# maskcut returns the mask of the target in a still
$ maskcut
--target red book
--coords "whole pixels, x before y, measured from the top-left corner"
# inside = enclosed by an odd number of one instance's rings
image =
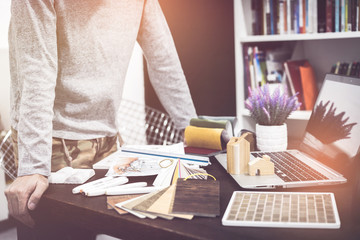
[[[306,0],[302,0],[302,11],[303,11],[302,15],[303,19],[302,22],[303,20],[303,25],[301,29],[301,33],[306,33],[306,14],[309,14],[306,11]]]
[[[303,97],[303,89],[301,79],[300,71],[299,66],[304,66],[307,61],[308,60],[291,60],[284,62],[284,67],[287,78],[289,82],[290,90],[291,94],[294,95],[297,93],[298,101],[301,103],[300,110],[305,110],[304,102]]]
[[[327,0],[326,3],[326,32],[333,32],[333,1],[331,0]]]
[[[313,69],[311,65],[307,62],[306,61],[304,65],[299,67],[302,85],[303,91],[303,103],[306,111],[307,110],[312,110],[314,106],[318,93],[318,89],[316,83],[316,77]]]

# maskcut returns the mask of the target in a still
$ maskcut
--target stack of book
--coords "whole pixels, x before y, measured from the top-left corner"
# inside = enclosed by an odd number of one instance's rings
[[[248,46],[245,52],[245,57],[244,61],[245,65],[245,76],[246,82],[248,87],[254,88],[258,86],[260,86],[266,83],[267,81],[267,68],[266,63],[265,52],[261,50],[256,46],[252,47],[253,46]]]
[[[300,110],[312,110],[316,100],[318,93],[318,88],[316,82],[316,77],[313,69],[311,65],[308,60],[289,60],[284,62],[285,74],[286,81],[291,95],[298,94],[298,101],[301,102]]]
[[[244,63],[244,77],[246,85],[246,89],[249,87],[253,89],[259,86],[261,86],[267,83],[281,83],[286,84],[283,80],[284,68],[283,63],[291,57],[291,50],[287,48],[283,48],[269,49],[266,51],[261,49],[257,46],[245,46]],[[246,98],[248,95],[247,90],[246,92]]]
[[[341,75],[357,77],[360,77],[360,62],[340,62],[340,61],[338,62],[332,66],[331,71],[331,73]]]
[[[299,60],[289,60],[290,56],[289,51],[285,49],[278,49],[265,51],[260,49],[256,46],[248,46],[244,58],[245,65],[244,76],[246,87],[245,97],[248,97],[248,87],[253,89],[257,87],[262,86],[266,83],[269,83],[270,91],[280,85],[282,87],[282,91],[287,93],[289,96],[298,95],[298,100],[301,104],[300,110],[311,110],[315,102],[318,92],[315,73],[309,61],[305,59]],[[267,57],[258,58],[259,54],[254,54],[255,52]]]
[[[252,13],[252,27],[253,35],[293,34],[302,33],[342,32],[353,31],[360,31],[359,21],[360,17],[359,13],[360,1],[358,0],[252,0],[251,5]]]

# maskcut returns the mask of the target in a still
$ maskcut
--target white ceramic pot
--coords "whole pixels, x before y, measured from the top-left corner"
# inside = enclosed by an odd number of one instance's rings
[[[287,145],[288,141],[287,138],[287,126],[286,124],[280,125],[271,125],[269,126],[256,124],[256,136],[257,148],[262,151],[283,151],[287,149]]]

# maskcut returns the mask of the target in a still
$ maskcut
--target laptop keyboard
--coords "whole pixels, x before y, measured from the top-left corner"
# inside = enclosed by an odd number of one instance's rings
[[[261,157],[266,154],[266,155],[270,156],[271,160],[274,164],[274,168],[275,174],[281,178],[284,182],[304,181],[325,180],[330,178],[328,178],[322,174],[301,161],[297,158],[287,152],[262,152],[260,153],[250,153],[256,157]]]

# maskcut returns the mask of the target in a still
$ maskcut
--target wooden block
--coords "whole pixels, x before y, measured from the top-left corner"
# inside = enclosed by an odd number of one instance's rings
[[[241,135],[245,137],[244,138],[250,143],[250,151],[254,151],[256,150],[256,146],[254,134],[250,132],[247,132]]]
[[[246,137],[251,133],[246,133],[239,137],[235,137],[231,138],[227,145],[227,169],[228,173],[233,174],[244,174],[248,173],[248,165],[250,158],[250,144],[246,139]]]
[[[257,158],[249,162],[249,175],[253,176],[260,175],[270,175],[274,174],[274,163],[270,161],[270,157],[267,155],[263,155],[262,158]]]
[[[165,193],[148,208],[147,211],[148,212],[156,214],[170,215],[170,216],[191,220],[193,217],[193,215],[185,214],[173,214],[171,213],[175,195],[176,185],[174,184],[167,189]]]

